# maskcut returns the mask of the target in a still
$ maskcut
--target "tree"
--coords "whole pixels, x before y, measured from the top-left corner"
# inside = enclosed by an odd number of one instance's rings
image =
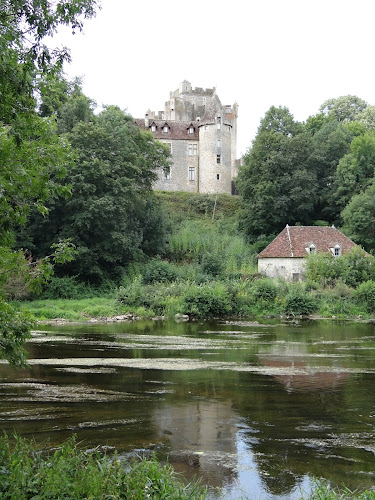
[[[25,223],[31,208],[46,213],[45,203],[48,198],[68,192],[59,180],[64,174],[66,165],[71,161],[71,151],[66,140],[57,136],[54,121],[38,117],[36,111],[36,96],[40,75],[52,75],[61,68],[63,61],[69,58],[67,49],[50,51],[43,43],[43,38],[54,33],[60,24],[71,26],[73,30],[82,28],[82,18],[93,16],[96,0],[61,0],[54,2],[43,0],[0,0],[0,215],[0,355],[15,364],[23,364],[25,360],[22,343],[29,334],[30,322],[24,315],[16,312],[6,301],[6,285],[15,269],[24,269],[24,277],[31,280],[37,276],[49,276],[52,256],[38,264],[28,265],[21,253],[11,251],[15,228]]]
[[[358,194],[354,195],[349,203],[342,212],[342,216],[344,223],[344,231],[355,241],[364,246],[367,251],[375,250],[375,180],[373,180],[371,184],[363,191]]]
[[[156,177],[156,168],[168,168],[169,151],[163,144],[153,140],[152,136],[135,125],[132,118],[116,107],[110,106],[89,122],[80,121],[68,136],[71,143],[77,154],[77,160],[69,166],[66,179],[72,188],[72,195],[67,199],[55,200],[49,207],[49,213],[41,222],[41,217],[35,217],[31,224],[32,246],[37,255],[44,255],[51,243],[56,240],[71,237],[73,242],[77,247],[77,255],[75,261],[64,267],[63,271],[77,276],[81,279],[96,283],[106,278],[118,278],[127,263],[138,258],[143,253],[151,254],[160,252],[164,243],[164,224],[160,207],[152,192],[152,185]]]
[[[336,170],[340,160],[349,150],[351,141],[353,137],[353,133],[345,126],[333,119],[328,119],[322,126],[312,137],[312,151],[310,161],[313,169],[316,173],[318,185],[315,202],[314,215],[314,220],[326,220],[330,222],[336,222],[339,216],[340,210],[335,206],[334,191],[333,187],[335,179]]]
[[[355,137],[351,143],[350,148],[350,153],[346,154],[340,161],[336,171],[334,187],[335,187],[335,198],[337,209],[343,210],[350,200],[352,196],[367,188],[375,174],[375,133],[371,132],[367,132],[362,135]]]
[[[356,96],[348,95],[326,100],[320,107],[320,111],[325,114],[331,117],[339,122],[345,122],[352,121],[356,120],[359,114],[365,110],[368,105],[365,101]]]
[[[243,207],[240,222],[241,227],[252,241],[262,235],[268,235],[279,232],[287,223],[292,224],[297,222],[306,223],[310,221],[316,197],[316,190],[317,182],[315,172],[311,169],[310,159],[312,148],[311,135],[305,132],[303,125],[295,121],[287,108],[279,108],[271,107],[261,122],[258,132],[251,149],[244,159],[244,165],[239,172],[238,186],[243,199]]]

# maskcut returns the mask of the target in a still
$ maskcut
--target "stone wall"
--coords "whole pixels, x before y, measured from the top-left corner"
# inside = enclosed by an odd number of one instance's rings
[[[158,179],[154,185],[154,190],[175,191],[198,192],[199,172],[199,141],[195,140],[164,140],[160,142],[171,144],[171,150],[173,158],[173,162],[168,179],[161,170],[158,174]],[[194,170],[194,174],[193,176],[191,170],[189,179],[189,168]]]

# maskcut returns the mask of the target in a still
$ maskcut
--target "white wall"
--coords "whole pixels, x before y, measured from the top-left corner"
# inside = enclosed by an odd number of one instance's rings
[[[280,277],[286,279],[284,280],[293,281],[293,279],[297,279],[297,276],[292,276],[298,274],[300,280],[304,271],[306,263],[306,259],[302,258],[259,258],[258,261],[258,272],[268,277],[275,278]]]

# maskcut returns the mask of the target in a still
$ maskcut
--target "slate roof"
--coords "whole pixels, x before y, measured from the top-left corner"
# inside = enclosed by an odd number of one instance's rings
[[[263,251],[259,253],[258,258],[298,258],[305,257],[308,253],[306,249],[312,244],[316,247],[316,252],[330,252],[337,245],[339,245],[342,253],[352,249],[357,245],[337,229],[335,227],[319,226],[287,226],[281,232]]]
[[[153,119],[149,119],[149,126],[145,128],[145,119],[135,119],[135,122],[141,129],[151,131],[152,124],[155,124],[156,128],[156,131],[152,133],[155,139],[162,140],[174,139],[187,140],[192,140],[199,141],[199,131],[198,127],[201,122],[165,120]],[[193,134],[190,134],[188,129],[189,129],[192,124],[195,130]],[[163,132],[164,125],[168,125],[169,129],[168,133]]]

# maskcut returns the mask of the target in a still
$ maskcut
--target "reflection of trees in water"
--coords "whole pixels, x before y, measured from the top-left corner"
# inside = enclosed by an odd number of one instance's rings
[[[242,436],[262,474],[261,478],[266,490],[273,494],[289,494],[302,480],[305,475],[327,478],[337,484],[345,483],[352,488],[372,486],[371,476],[359,475],[360,471],[373,469],[375,465],[374,455],[360,449],[345,441],[340,442],[338,436],[355,432],[368,433],[368,424],[358,418],[358,407],[352,404],[353,398],[358,398],[358,403],[366,398],[366,388],[359,389],[357,381],[344,380],[338,376],[336,387],[331,377],[317,377],[311,390],[301,390],[302,386],[306,387],[306,380],[289,378],[287,385],[283,379],[242,373],[239,376],[239,385],[242,390],[235,392],[233,406],[236,412],[243,417],[249,429],[244,429]],[[371,463],[368,469],[368,459]]]

